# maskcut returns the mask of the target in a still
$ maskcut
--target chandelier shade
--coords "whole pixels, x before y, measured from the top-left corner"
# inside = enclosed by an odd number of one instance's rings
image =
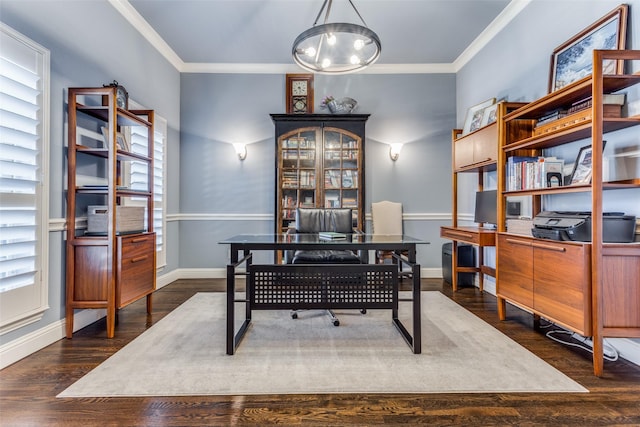
[[[317,19],[313,26],[302,33],[295,39],[292,50],[294,61],[303,68],[309,71],[326,74],[343,74],[358,71],[374,63],[380,55],[381,49],[380,40],[376,33],[369,29],[351,1],[349,1],[365,26],[349,23],[327,23],[332,0],[325,0],[318,16],[318,19],[328,2],[324,25],[316,25]]]

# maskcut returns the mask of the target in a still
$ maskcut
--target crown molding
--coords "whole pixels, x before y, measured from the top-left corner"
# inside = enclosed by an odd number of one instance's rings
[[[184,62],[157,32],[153,28],[137,11],[127,0],[108,0],[111,5],[142,35],[146,40],[180,72],[184,66]]]
[[[143,37],[181,73],[239,74],[280,74],[300,72],[301,68],[294,64],[238,63],[185,63],[157,32],[153,28],[135,9],[127,0],[107,0]],[[384,64],[374,64],[358,73],[365,74],[443,74],[456,73],[461,69],[484,47],[518,15],[532,0],[512,0],[505,8],[456,59],[453,63]]]
[[[479,52],[519,14],[532,0],[512,0],[503,10],[456,59],[452,64],[455,74],[459,71]]]

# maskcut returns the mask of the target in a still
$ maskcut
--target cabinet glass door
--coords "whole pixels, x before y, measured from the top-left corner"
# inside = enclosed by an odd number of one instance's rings
[[[280,172],[281,212],[279,222],[283,231],[292,226],[295,219],[295,210],[298,206],[311,208],[316,206],[317,196],[317,165],[317,146],[316,142],[317,128],[309,128],[297,130],[281,137],[279,141],[280,162],[279,166]]]

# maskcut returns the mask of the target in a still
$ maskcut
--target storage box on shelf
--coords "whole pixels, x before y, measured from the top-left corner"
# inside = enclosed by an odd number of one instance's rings
[[[594,352],[593,357],[594,373],[599,376],[603,374],[603,337],[640,337],[640,250],[640,243],[603,243],[603,191],[609,189],[640,189],[640,177],[611,182],[602,182],[603,157],[604,134],[640,125],[640,116],[624,117],[605,106],[606,96],[640,84],[640,73],[619,75],[603,75],[602,60],[640,61],[640,51],[595,51],[593,55],[593,74],[505,115],[501,123],[503,136],[498,165],[498,186],[502,195],[499,202],[497,252],[497,291],[499,317],[505,319],[507,301],[534,313],[536,318],[543,317],[577,333],[593,337]],[[539,239],[511,234],[506,231],[505,197],[526,195],[531,197],[534,215],[544,210],[542,195],[552,196],[571,192],[589,193],[591,201],[591,230],[592,242],[568,242]],[[546,149],[589,138],[592,146],[592,183],[539,188],[532,186],[514,190],[509,184],[507,173],[509,159],[528,151],[530,156],[544,156]],[[558,118],[557,126],[544,123],[544,132],[536,131],[536,123],[560,110],[566,110],[588,98],[592,100],[587,109],[578,111],[581,120],[573,120],[568,116]]]
[[[114,337],[116,311],[146,295],[148,314],[152,308],[152,293],[155,289],[156,261],[155,236],[153,229],[153,134],[154,112],[150,110],[125,110],[116,106],[116,87],[102,87],[98,88],[70,88],[68,92],[68,155],[66,312],[66,337],[71,338],[73,334],[74,309],[94,308],[107,309],[107,337]],[[105,183],[100,185],[80,185],[87,177],[87,170],[96,173],[95,181]],[[118,143],[118,138],[121,142],[128,129],[136,138],[136,145]],[[80,228],[79,218],[87,217],[87,230]]]

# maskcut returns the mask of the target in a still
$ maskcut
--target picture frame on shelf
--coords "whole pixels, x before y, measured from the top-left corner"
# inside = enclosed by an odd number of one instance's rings
[[[573,169],[570,181],[570,185],[574,185],[587,184],[591,183],[592,171],[592,145],[581,147]]]
[[[581,148],[575,163],[574,164],[572,173],[569,181],[569,185],[591,184],[592,178],[592,160],[593,156],[592,149],[592,145],[588,145]],[[603,141],[603,151],[606,144],[606,141]]]
[[[491,105],[495,104],[496,98],[491,98],[483,102],[473,106],[469,108],[466,115],[462,133],[463,136],[474,131],[480,129],[482,121],[484,110]]]
[[[593,73],[592,53],[594,49],[611,50],[625,50],[628,5],[624,4],[618,7],[555,49],[552,54],[551,61],[549,84],[549,94]],[[608,60],[603,65],[603,74],[624,74],[624,61]]]
[[[126,151],[130,151],[130,148],[126,139],[123,133],[121,132],[117,132],[116,135],[116,139],[117,147],[122,150]]]
[[[106,126],[101,126],[101,131],[103,138],[103,143],[102,147],[96,147],[99,148],[108,148],[109,146],[109,137],[108,130]]]
[[[498,105],[499,104],[495,103],[494,104],[487,107],[483,110],[482,121],[481,119],[480,127],[483,127],[493,123],[496,122],[497,118],[497,111]]]

